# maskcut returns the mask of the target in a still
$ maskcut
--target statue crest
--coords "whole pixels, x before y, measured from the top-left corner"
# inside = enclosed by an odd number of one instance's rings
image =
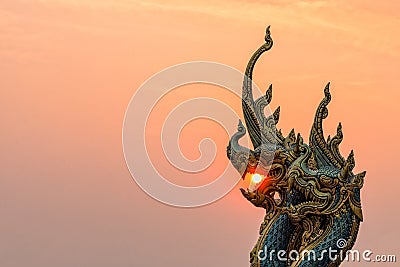
[[[346,159],[340,154],[339,145],[343,139],[342,125],[338,124],[336,136],[324,138],[322,122],[328,115],[327,107],[331,99],[328,82],[324,89],[324,97],[318,106],[310,133],[309,144],[304,143],[302,136],[292,131],[286,136],[276,129],[280,112],[279,106],[271,116],[265,116],[264,109],[272,100],[272,85],[268,89],[265,95],[254,101],[252,91],[252,78],[254,66],[261,55],[272,48],[273,43],[269,26],[266,30],[265,41],[252,56],[247,65],[243,84],[242,105],[246,128],[240,121],[236,133],[231,137],[227,150],[227,155],[233,165],[243,177],[252,176],[252,183],[248,189],[241,189],[243,196],[255,206],[264,208],[266,212],[265,218],[260,228],[260,236],[250,255],[251,267],[282,266],[338,266],[355,243],[360,223],[363,219],[360,194],[366,172],[355,174],[352,171],[355,166],[353,150]],[[239,139],[246,135],[246,129],[254,148],[253,150],[239,145]],[[334,251],[332,257],[323,254],[326,250]],[[278,251],[286,251],[286,257],[279,257]],[[298,257],[288,257],[292,251],[296,251]]]

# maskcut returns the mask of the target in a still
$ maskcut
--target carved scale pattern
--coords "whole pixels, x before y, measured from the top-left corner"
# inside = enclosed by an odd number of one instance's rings
[[[309,140],[309,145],[303,143],[303,138],[292,130],[285,138],[275,126],[279,119],[280,107],[269,117],[264,116],[264,109],[272,99],[272,84],[264,95],[254,101],[252,91],[252,75],[255,64],[261,55],[272,48],[273,42],[269,26],[266,31],[265,41],[252,56],[247,66],[243,84],[242,105],[245,121],[254,150],[240,146],[238,141],[247,133],[244,125],[239,121],[238,132],[232,136],[227,149],[227,155],[233,165],[244,178],[247,173],[253,174],[256,169],[266,177],[254,191],[241,189],[243,196],[255,206],[265,208],[266,214],[260,228],[260,236],[250,255],[250,267],[283,266],[301,267],[320,266],[339,266],[341,262],[340,256],[335,261],[326,256],[316,262],[311,258],[281,261],[276,256],[259,259],[258,253],[261,249],[265,252],[284,250],[288,253],[293,249],[300,253],[312,249],[319,259],[324,251],[330,248],[339,250],[336,243],[340,239],[346,240],[347,244],[340,252],[344,253],[353,247],[358,233],[359,225],[363,218],[360,200],[360,192],[364,182],[365,172],[353,174],[355,163],[353,150],[346,159],[340,154],[339,145],[343,139],[342,125],[339,123],[335,137],[325,139],[322,125],[328,114],[327,106],[331,100],[328,83],[324,89],[324,96],[317,109]],[[265,152],[274,153],[272,161],[265,158]],[[278,200],[273,196],[279,195]]]

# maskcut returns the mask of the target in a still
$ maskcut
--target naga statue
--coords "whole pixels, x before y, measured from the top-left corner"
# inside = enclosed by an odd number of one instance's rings
[[[241,189],[243,196],[255,206],[265,208],[266,214],[259,231],[260,236],[250,255],[250,267],[291,266],[339,266],[355,243],[360,223],[363,219],[360,198],[360,193],[366,172],[355,174],[352,171],[355,165],[353,150],[346,159],[339,153],[339,145],[343,139],[342,126],[338,124],[336,136],[324,138],[322,123],[328,114],[327,106],[331,99],[328,82],[324,90],[324,97],[317,109],[311,131],[308,145],[304,143],[301,135],[291,131],[286,137],[275,128],[279,118],[280,108],[267,117],[263,109],[270,103],[272,96],[272,86],[268,87],[267,93],[254,101],[252,90],[252,76],[255,63],[262,54],[271,49],[273,43],[269,26],[266,31],[265,42],[253,55],[247,65],[243,84],[242,105],[246,127],[239,121],[237,132],[231,137],[227,150],[227,156],[242,177],[257,177],[252,182],[254,186],[247,189]],[[239,141],[246,133],[247,128],[254,150],[239,145]]]

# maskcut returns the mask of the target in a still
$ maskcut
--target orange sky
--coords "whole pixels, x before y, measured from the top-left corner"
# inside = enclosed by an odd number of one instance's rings
[[[338,121],[343,123],[344,140],[340,151],[347,156],[351,148],[355,151],[356,171],[368,170],[362,194],[364,218],[356,245],[360,249],[370,249],[375,253],[400,255],[396,237],[400,236],[397,191],[400,184],[397,172],[399,144],[396,139],[399,135],[398,74],[400,54],[400,1],[234,1],[163,1],[59,0],[2,0],[0,4],[0,113],[1,123],[0,214],[0,266],[189,266],[195,261],[200,266],[247,266],[249,252],[255,243],[263,211],[252,206],[241,197],[238,186],[223,199],[209,206],[195,209],[179,209],[160,204],[143,193],[133,181],[125,165],[121,142],[122,124],[125,110],[136,89],[150,76],[171,65],[194,60],[217,61],[243,71],[252,53],[263,41],[265,27],[270,24],[275,47],[260,59],[254,74],[255,82],[264,90],[271,82],[274,86],[272,108],[281,105],[281,118],[278,126],[287,134],[293,128],[307,138],[316,108],[323,95],[323,87],[330,80],[332,97],[325,126],[325,135],[334,134]],[[207,135],[207,131],[198,131],[200,121],[183,130],[181,145],[195,148],[202,134]],[[228,137],[221,134],[215,140],[220,153],[224,155]],[[171,96],[159,105],[161,114],[177,100]],[[240,103],[233,98],[226,98],[227,103],[240,111]],[[183,149],[188,158],[198,156],[198,150]],[[201,94],[214,95],[213,87],[207,87]],[[223,157],[218,157],[218,165],[228,164]],[[159,156],[159,166],[166,166]],[[194,90],[187,96],[201,92]],[[210,181],[208,175],[200,179]]]

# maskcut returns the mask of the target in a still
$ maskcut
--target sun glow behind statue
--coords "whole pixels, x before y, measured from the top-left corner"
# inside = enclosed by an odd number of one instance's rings
[[[250,180],[248,188],[249,191],[253,191],[257,189],[257,188],[262,182],[265,178],[266,177],[262,175],[257,173],[256,173],[248,175],[250,176],[249,180]]]
[[[256,184],[262,181],[262,177],[261,175],[256,173],[257,174],[253,174],[252,177],[251,181]]]

